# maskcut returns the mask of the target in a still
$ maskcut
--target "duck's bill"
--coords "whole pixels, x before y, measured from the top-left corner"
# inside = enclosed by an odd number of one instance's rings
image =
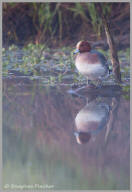
[[[74,136],[78,137],[79,136],[79,132],[78,131],[74,131]]]
[[[75,54],[79,53],[79,49],[77,49],[72,53]]]

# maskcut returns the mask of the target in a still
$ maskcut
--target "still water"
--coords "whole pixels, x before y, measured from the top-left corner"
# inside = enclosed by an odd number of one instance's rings
[[[60,189],[65,189],[70,190],[74,189],[83,190],[98,189],[102,190],[109,189],[129,189],[130,153],[130,101],[124,95],[120,94],[111,96],[100,94],[95,95],[90,93],[85,96],[80,96],[74,95],[68,93],[68,88],[59,86],[53,87],[41,85],[36,81],[19,81],[15,79],[4,79],[3,82],[3,187],[7,184],[30,185],[34,184],[46,186],[55,190]]]

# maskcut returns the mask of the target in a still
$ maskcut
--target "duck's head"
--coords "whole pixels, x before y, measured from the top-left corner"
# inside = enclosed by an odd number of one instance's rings
[[[90,44],[86,41],[79,41],[76,46],[76,49],[74,53],[75,54],[79,52],[79,53],[88,52],[92,49],[91,48]]]
[[[88,143],[91,137],[91,134],[88,132],[81,132],[75,131],[74,134],[76,136],[76,140],[78,144],[83,144]]]

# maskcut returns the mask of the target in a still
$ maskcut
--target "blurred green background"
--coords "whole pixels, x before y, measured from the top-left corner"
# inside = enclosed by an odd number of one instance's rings
[[[102,26],[102,22],[100,18],[100,12],[96,8],[96,3],[39,3],[33,2],[35,3],[3,3],[3,45],[9,45],[14,43],[21,44],[28,44],[29,42],[38,43],[44,43],[50,46],[54,47],[59,46],[70,45],[75,42],[81,39],[94,40],[98,40],[105,39],[105,35],[104,30]],[[122,3],[101,3],[103,9],[103,13],[107,19],[111,24],[111,30],[117,39],[118,44],[121,43],[129,44],[130,16],[130,3]]]

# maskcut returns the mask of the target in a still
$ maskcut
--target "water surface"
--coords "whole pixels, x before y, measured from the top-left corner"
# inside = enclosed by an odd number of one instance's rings
[[[31,81],[27,79],[11,78],[3,79],[3,186],[6,184],[16,184],[27,185],[36,184],[53,186],[53,189],[74,189],[83,190],[98,189],[102,190],[109,189],[129,189],[129,178],[130,162],[129,158],[130,152],[130,101],[123,94],[103,95],[90,93],[84,96],[73,95],[68,93],[68,88],[64,86],[57,86],[53,87],[40,84],[37,80]],[[75,133],[83,134],[77,136]],[[86,120],[89,116],[89,121]]]

